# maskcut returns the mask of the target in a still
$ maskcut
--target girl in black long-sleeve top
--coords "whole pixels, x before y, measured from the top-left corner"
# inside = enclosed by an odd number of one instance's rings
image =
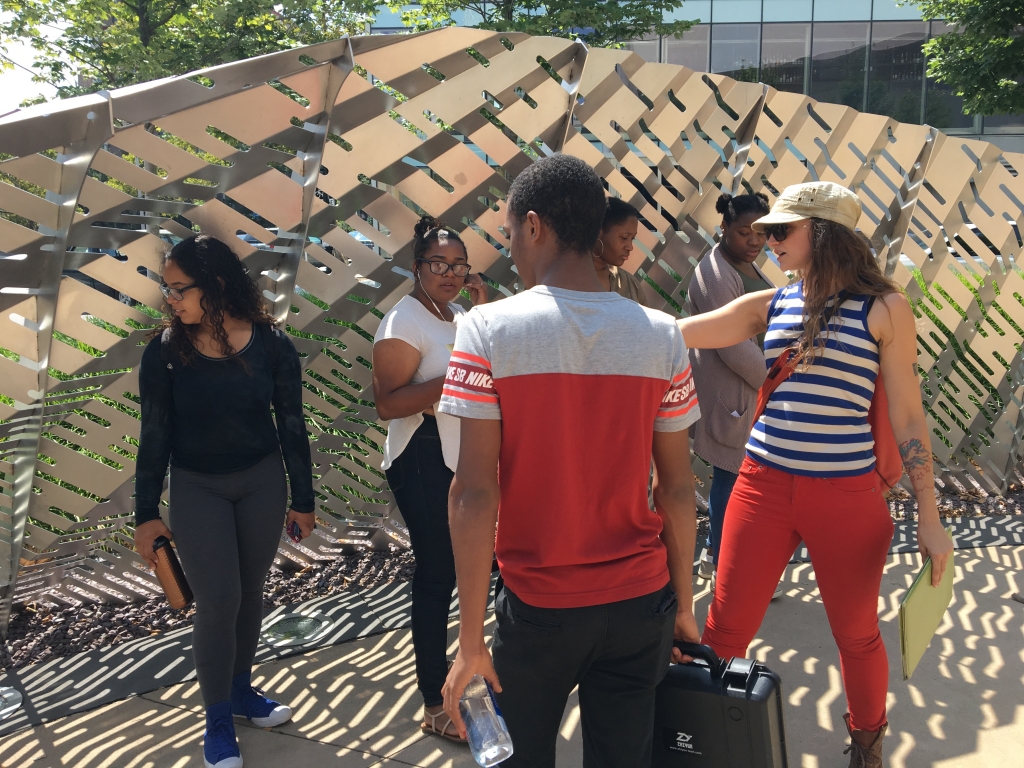
[[[297,523],[304,538],[314,527],[314,503],[309,446],[302,411],[301,365],[293,344],[273,324],[257,288],[229,247],[213,237],[195,236],[176,245],[166,259],[162,288],[172,314],[144,352],[140,372],[142,427],[136,477],[136,548],[154,566],[153,541],[161,535],[173,538],[196,602],[192,650],[207,714],[204,757],[207,768],[237,768],[242,765],[231,715],[243,716],[266,728],[289,720],[291,709],[271,700],[250,685],[250,672],[262,621],[262,588],[277,548],[283,522]],[[159,517],[159,500],[169,462],[171,467],[169,531]],[[285,470],[291,482],[291,502],[289,506]]]

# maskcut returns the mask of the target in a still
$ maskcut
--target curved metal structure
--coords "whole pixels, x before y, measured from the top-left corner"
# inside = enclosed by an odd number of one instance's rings
[[[1024,217],[1024,156],[1003,155],[995,146],[749,83],[558,39],[452,28],[422,34],[344,39],[110,92],[22,110],[0,119],[0,399],[0,628],[13,601],[42,597],[65,601],[133,600],[157,589],[130,546],[134,462],[139,423],[136,363],[162,303],[156,275],[169,240],[203,230],[234,245],[304,356],[306,401],[319,500],[317,536],[298,546],[282,541],[279,557],[304,562],[366,547],[408,546],[379,465],[385,429],[372,406],[370,343],[380,317],[410,290],[411,238],[418,212],[427,210],[461,231],[473,262],[506,295],[518,288],[500,227],[504,197],[515,174],[542,155],[562,150],[591,162],[614,192],[638,206],[644,218],[632,263],[668,312],[682,313],[691,269],[713,243],[718,189],[764,191],[771,197],[788,184],[814,179],[834,180],[856,191],[865,205],[860,227],[916,305],[923,388],[942,483],[1002,492],[1017,474],[1023,432],[1020,345],[1024,340],[1024,274],[1018,266]],[[765,262],[776,281],[787,280],[770,260]],[[705,483],[709,468],[697,461],[696,472]]]

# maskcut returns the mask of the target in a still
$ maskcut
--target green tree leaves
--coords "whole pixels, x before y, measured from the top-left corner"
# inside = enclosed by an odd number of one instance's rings
[[[388,7],[397,12],[401,11],[403,23],[416,29],[430,29],[455,24],[454,15],[463,12],[462,24],[500,31],[518,31],[536,35],[546,35],[581,39],[589,45],[603,47],[618,47],[624,42],[638,39],[649,33],[679,37],[694,25],[695,21],[663,21],[663,16],[682,7],[682,0],[549,0],[496,0],[424,0],[419,7],[407,7],[405,0],[387,0]]]
[[[32,41],[36,81],[51,83],[60,98],[135,84],[302,45],[366,32],[376,13],[377,0],[0,0],[0,47],[15,40]],[[650,33],[679,37],[695,23],[688,21],[663,21],[663,16],[681,8],[684,0],[497,0],[428,0],[411,8],[402,0],[385,0],[391,8],[402,11],[403,23],[416,30],[450,26],[459,12],[465,12],[463,23],[488,29],[583,39],[589,45],[615,47]]]
[[[372,0],[187,0],[0,0],[0,41],[30,40],[35,53],[36,80],[56,86],[60,98],[143,82],[297,46],[364,32],[376,8]]]
[[[1024,0],[919,0],[917,4],[925,18],[943,19],[955,30],[930,40],[923,48],[929,58],[928,75],[939,82],[950,85],[956,94],[964,99],[965,114],[987,115],[1024,112],[1024,36]]]

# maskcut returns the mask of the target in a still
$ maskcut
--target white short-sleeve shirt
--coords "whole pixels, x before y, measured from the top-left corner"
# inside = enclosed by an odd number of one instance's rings
[[[375,334],[374,343],[387,339],[400,339],[420,352],[420,363],[410,383],[416,384],[445,376],[455,341],[457,325],[466,312],[456,304],[447,305],[453,314],[454,322],[444,322],[426,308],[419,300],[410,295],[402,298],[384,317]],[[383,470],[387,470],[398,456],[404,451],[413,435],[423,422],[422,414],[418,413],[411,416],[395,419],[390,422],[384,452]],[[454,472],[458,461],[460,426],[458,418],[439,412],[435,411],[445,464]]]

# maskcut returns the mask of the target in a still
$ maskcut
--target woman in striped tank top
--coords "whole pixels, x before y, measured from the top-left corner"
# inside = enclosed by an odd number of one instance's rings
[[[827,181],[787,187],[768,214],[752,225],[769,233],[768,245],[784,270],[802,278],[788,287],[745,295],[720,309],[679,321],[688,348],[722,348],[764,332],[767,366],[786,348],[794,345],[799,362],[795,372],[773,392],[765,411],[753,426],[738,479],[728,505],[715,593],[702,640],[723,657],[744,656],[761,622],[778,581],[801,538],[808,548],[831,629],[838,645],[849,712],[844,717],[851,736],[851,768],[882,768],[882,739],[886,730],[887,654],[878,629],[877,598],[894,527],[876,473],[871,430],[867,418],[877,376],[883,373],[889,401],[889,418],[918,501],[918,542],[922,555],[933,557],[933,586],[938,584],[952,548],[938,516],[929,440],[916,373],[915,321],[908,300],[882,272],[864,237],[854,231],[862,209],[855,193]]]

